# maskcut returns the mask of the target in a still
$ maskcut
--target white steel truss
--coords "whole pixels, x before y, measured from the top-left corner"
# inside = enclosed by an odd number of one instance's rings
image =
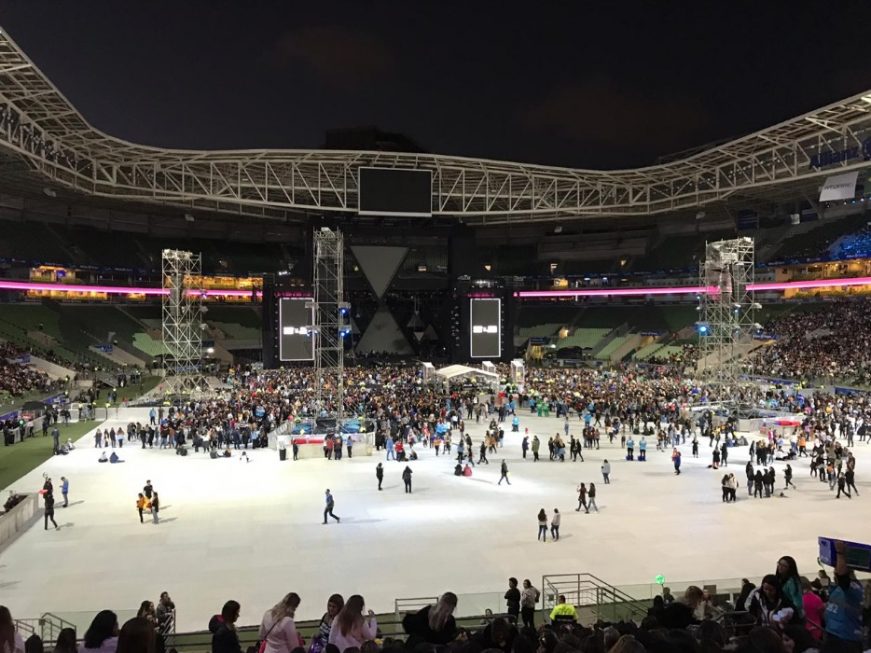
[[[165,249],[162,253],[162,287],[165,292],[162,296],[162,334],[164,349],[164,365],[167,390],[172,395],[195,395],[207,389],[206,379],[202,373],[202,287],[201,255],[186,251]]]
[[[759,308],[754,295],[747,287],[754,282],[755,245],[752,238],[744,237],[735,239],[706,243],[705,258],[700,267],[700,287],[717,290],[702,295],[702,319],[697,326],[699,337],[699,371],[709,384],[722,386],[724,399],[736,395],[742,371],[742,359],[748,350],[756,329],[755,311]]]
[[[349,308],[344,299],[343,276],[344,241],[342,233],[337,229],[322,228],[314,232],[313,297],[315,322],[312,331],[314,342],[314,368],[316,384],[316,399],[318,415],[325,412],[337,419],[337,432],[341,432],[344,414],[344,339],[350,330],[346,323]]]
[[[306,211],[354,214],[358,211],[359,166],[429,169],[433,172],[432,214],[461,217],[473,224],[610,216],[651,215],[709,204],[741,192],[788,184],[866,165],[871,156],[871,90],[758,132],[681,159],[649,167],[609,171],[586,170],[428,154],[317,150],[256,150],[210,151],[173,150],[133,144],[108,135],[90,125],[4,31],[0,31],[0,149],[24,158],[30,166],[58,184],[99,196],[229,212],[252,217],[279,218]]]

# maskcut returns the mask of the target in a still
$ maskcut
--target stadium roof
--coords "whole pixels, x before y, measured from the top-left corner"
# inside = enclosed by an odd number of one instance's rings
[[[315,150],[259,150],[203,151],[166,149],[131,143],[111,136],[90,125],[4,31],[0,30],[0,151],[43,175],[47,182],[100,197],[218,211],[253,217],[282,219],[306,211],[352,215],[358,212],[358,167],[371,166],[429,169],[433,172],[432,213],[437,216],[463,218],[467,224],[494,224],[594,217],[647,216],[700,207],[729,198],[757,193],[811,193],[830,172],[862,168],[871,152],[871,90],[744,137],[677,160],[643,168],[605,171],[574,169],[441,155],[394,152]],[[7,159],[11,174],[17,167]]]

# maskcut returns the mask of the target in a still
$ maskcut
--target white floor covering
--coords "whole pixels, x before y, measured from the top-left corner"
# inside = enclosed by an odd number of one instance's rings
[[[701,458],[692,460],[689,443],[683,446],[683,474],[674,476],[668,453],[657,452],[651,442],[646,463],[626,463],[618,442],[585,453],[586,463],[547,461],[546,435],[562,430],[561,420],[523,415],[521,425],[542,437],[543,462],[520,459],[520,434],[506,434],[506,446],[470,478],[453,477],[453,462],[428,450],[413,464],[414,493],[404,494],[400,474],[405,465],[387,462],[384,492],[376,491],[375,457],[280,462],[274,450],[249,452],[252,462],[176,456],[173,451],[124,446],[124,465],[97,464],[91,433],[84,437],[71,455],[50,460],[13,486],[18,491],[38,490],[47,471],[57,484],[62,473],[71,480],[70,507],[55,511],[61,530],[44,531],[41,521],[0,554],[0,600],[18,617],[34,617],[44,612],[83,613],[74,620],[86,623],[97,609],[130,610],[168,589],[178,605],[179,630],[202,629],[228,598],[242,603],[242,623],[258,623],[262,612],[290,590],[303,596],[299,618],[319,617],[331,592],[363,594],[369,607],[379,612],[392,610],[394,598],[435,595],[447,589],[460,593],[504,591],[507,576],[530,577],[537,586],[543,574],[589,572],[613,584],[648,583],[659,573],[671,581],[761,576],[773,571],[779,555],[794,555],[803,574],[816,573],[816,536],[827,535],[863,542],[871,541],[869,511],[871,446],[856,442],[857,480],[862,497],[836,500],[828,487],[809,477],[807,458],[793,464],[798,490],[787,492],[788,498],[749,499],[743,482],[747,448],[732,449],[729,467],[741,481],[737,504],[721,503],[720,481],[723,472],[706,469],[711,457],[706,440],[701,443]],[[161,524],[140,523],[133,503],[147,478],[152,480],[162,499]],[[555,506],[563,513],[561,541],[536,542],[536,514],[542,506],[550,514]],[[575,513],[577,483],[595,481],[600,514]],[[328,486],[333,491],[341,524],[322,525],[323,493]],[[603,457],[613,461],[612,485],[602,485],[599,466]],[[502,456],[509,462],[511,485],[496,486]],[[470,424],[470,431],[477,444],[484,425]],[[779,490],[784,463],[777,463]]]

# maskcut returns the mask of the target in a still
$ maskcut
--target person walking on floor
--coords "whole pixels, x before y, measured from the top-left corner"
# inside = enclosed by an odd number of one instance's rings
[[[746,477],[747,478],[748,496],[753,496],[754,481],[755,475],[752,460],[747,462],[745,469]]]
[[[44,496],[44,514],[45,530],[48,530],[48,522],[51,521],[56,530],[60,529],[54,519],[54,507],[55,501],[52,492],[47,492]]]
[[[596,489],[594,483],[591,482],[588,489],[587,498],[588,499],[587,506],[587,513],[590,509],[594,509],[598,513],[598,509],[595,498],[596,496]]]
[[[788,463],[784,471],[784,476],[785,484],[784,489],[788,489],[790,485],[795,489],[797,489],[795,485],[792,481],[793,471],[790,465]]]
[[[551,531],[552,537],[554,541],[559,541],[559,531],[561,519],[561,516],[558,509],[554,508],[554,513],[551,520]]]
[[[500,479],[497,485],[501,485],[501,481],[505,480],[509,486],[511,481],[508,479],[508,467],[506,461],[503,459],[501,463],[501,474]]]
[[[580,511],[583,506],[585,512],[589,512],[586,499],[587,499],[587,490],[585,485],[582,481],[577,489],[578,495],[578,506],[575,511]]]
[[[382,489],[383,476],[384,476],[383,466],[380,461],[376,466],[376,476],[378,484],[378,490],[381,491]]]
[[[846,480],[844,474],[839,474],[837,478],[837,485],[838,489],[837,493],[836,498],[840,498],[841,494],[844,493],[848,498],[852,498],[851,494],[846,488]]]
[[[58,428],[56,424],[51,428],[51,433],[53,444],[53,455],[60,455],[60,433]]]
[[[674,469],[675,475],[680,475],[681,458],[681,454],[679,450],[675,448],[673,451],[672,458]]]
[[[405,493],[412,493],[412,472],[411,468],[407,465],[402,473],[402,477],[405,487]]]
[[[340,520],[339,517],[333,514],[334,504],[335,506],[334,498],[329,489],[326,489],[325,494],[325,507],[323,515],[323,524],[328,524],[327,516],[333,517],[339,524]]]
[[[855,472],[849,465],[844,474],[845,479],[846,483],[846,487],[848,491],[852,489],[853,493],[857,496],[859,496],[858,490],[855,484]]]
[[[65,476],[61,476],[61,492],[64,500],[63,507],[68,507],[68,503],[69,481]]]
[[[604,484],[610,484],[610,480],[611,466],[608,460],[606,458],[601,466],[601,471],[603,478]]]
[[[136,503],[137,510],[140,518],[140,523],[144,523],[144,519],[143,514],[147,506],[147,500],[143,493],[139,493]]]
[[[539,528],[538,535],[538,540],[546,542],[547,529],[548,525],[547,520],[547,516],[545,510],[542,508],[538,514],[538,524]]]
[[[159,523],[159,513],[160,503],[158,493],[154,490],[151,502],[151,508],[153,521],[154,525]]]
[[[533,436],[532,444],[533,462],[537,462],[539,459],[540,441],[537,435]]]

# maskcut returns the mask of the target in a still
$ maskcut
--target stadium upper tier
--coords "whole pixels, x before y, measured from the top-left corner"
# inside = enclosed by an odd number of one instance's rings
[[[309,211],[354,214],[358,212],[359,166],[426,169],[432,171],[432,213],[437,216],[462,217],[467,223],[482,224],[605,216],[654,215],[683,208],[700,207],[729,197],[781,190],[792,192],[815,189],[824,174],[866,166],[871,146],[871,92],[860,94],[747,136],[668,163],[643,168],[608,171],[584,170],[440,155],[361,151],[285,150],[190,151],[149,147],[114,138],[92,126],[4,31],[0,30],[0,150],[14,161],[26,163],[20,172],[40,172],[46,181],[97,196],[205,209],[266,218],[283,218]]]

